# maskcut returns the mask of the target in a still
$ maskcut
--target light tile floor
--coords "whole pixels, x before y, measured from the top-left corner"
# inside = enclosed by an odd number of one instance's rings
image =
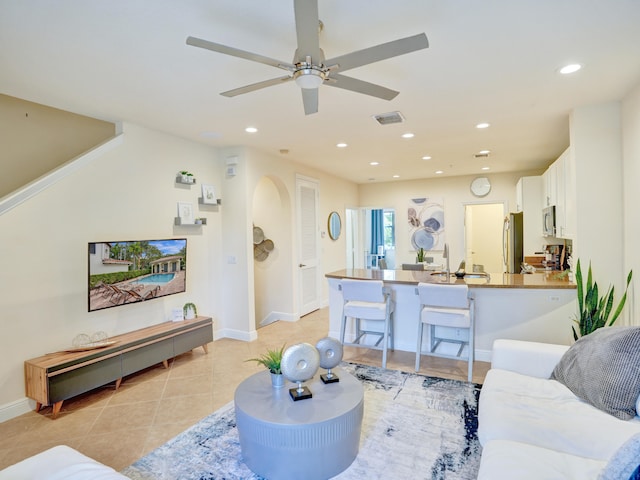
[[[120,470],[232,400],[236,386],[243,380],[263,368],[253,362],[245,362],[246,359],[258,356],[268,349],[303,342],[313,343],[327,335],[329,322],[328,309],[324,308],[308,315],[297,322],[277,322],[259,329],[257,342],[246,342],[222,338],[210,344],[206,355],[201,347],[171,360],[167,370],[160,364],[125,378],[117,392],[113,383],[64,402],[61,412],[56,420],[51,419],[51,408],[45,408],[39,413],[31,412],[0,424],[0,469],[58,444],[66,444],[99,461]],[[466,381],[467,362],[423,356],[420,372],[429,375]],[[348,361],[377,366],[381,365],[381,351],[346,347],[343,359]],[[395,351],[389,353],[387,368],[414,372],[415,353]],[[475,362],[474,367],[474,382],[482,383],[490,365],[485,362]]]

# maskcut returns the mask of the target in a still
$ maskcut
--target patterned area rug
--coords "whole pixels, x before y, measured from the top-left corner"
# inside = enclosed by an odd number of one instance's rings
[[[355,364],[342,363],[341,367],[362,381],[364,388],[364,415],[359,452],[355,461],[335,479],[344,480],[381,479],[385,478],[447,480],[476,479],[482,450],[477,438],[477,409],[480,385]],[[236,428],[233,402],[231,402],[121,472],[134,480],[236,480],[261,480],[243,462]]]

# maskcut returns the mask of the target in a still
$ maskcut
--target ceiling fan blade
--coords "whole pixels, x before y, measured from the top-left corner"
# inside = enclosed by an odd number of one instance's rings
[[[186,41],[187,44],[193,46],[232,56],[237,57],[283,69],[292,71],[296,68],[291,64],[250,52],[245,51],[195,37],[189,36]]]
[[[329,66],[338,65],[338,68],[341,72],[376,62],[422,49],[428,48],[429,44],[425,33],[420,34],[389,42],[326,60],[325,65]]]
[[[319,25],[318,0],[295,0],[294,5],[297,40],[297,46],[296,55],[301,58],[297,58],[293,61],[300,61],[304,60],[306,56],[310,56],[313,63],[318,64],[322,63],[319,41]]]
[[[372,96],[386,100],[391,100],[397,96],[399,92],[374,84],[350,77],[338,74],[332,74],[329,81],[325,81],[324,85],[336,87]],[[335,81],[331,81],[332,78]]]
[[[317,113],[318,109],[318,88],[310,89],[305,89],[301,89],[304,107],[305,115]]]
[[[287,82],[294,78],[290,76],[284,76],[276,78],[259,82],[227,91],[221,93],[221,95],[228,97],[232,97],[254,91],[274,85]]]

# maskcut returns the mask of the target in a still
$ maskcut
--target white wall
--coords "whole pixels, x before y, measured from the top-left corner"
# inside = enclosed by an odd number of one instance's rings
[[[215,317],[222,297],[210,286],[220,282],[219,260],[221,221],[219,212],[198,211],[199,184],[191,187],[175,186],[176,171],[183,169],[192,171],[199,182],[221,184],[215,149],[132,125],[124,125],[124,143],[34,197],[0,216],[0,262],[3,266],[0,293],[1,327],[0,348],[0,421],[2,417],[2,406],[24,400],[23,360],[69,347],[76,334],[103,331],[113,335],[169,320],[172,309],[190,301],[196,303],[201,313]],[[87,242],[118,240],[144,240],[183,237],[188,238],[187,275],[187,293],[169,296],[142,303],[113,308],[87,313]],[[177,227],[173,225],[178,201],[193,201],[198,216],[207,217],[208,225],[201,227]]]
[[[622,104],[623,152],[623,173],[624,207],[623,211],[624,225],[624,275],[630,269],[634,270],[635,279],[630,290],[628,310],[630,314],[630,324],[640,325],[640,216],[638,209],[640,202],[640,84],[625,97]]]
[[[623,254],[624,248],[622,146],[621,104],[617,101],[603,104],[575,108],[570,117],[570,141],[575,157],[577,217],[576,240],[573,244],[574,250],[574,262],[580,259],[585,282],[589,261],[592,266],[594,278],[603,292],[611,285],[615,286],[616,295],[614,301],[616,306],[621,296],[628,267]]]
[[[285,293],[291,290],[291,234],[292,226],[291,219],[292,201],[282,183],[277,179],[262,177],[254,191],[252,216],[254,225],[262,229],[265,239],[270,239],[274,244],[274,249],[264,261],[253,261],[256,322],[257,328],[277,320],[286,319],[291,319],[290,314],[292,310],[291,296]],[[282,186],[281,191],[277,187],[276,183]]]
[[[326,231],[326,219],[333,209],[344,215],[345,205],[357,203],[357,185],[287,160],[245,148],[216,149],[134,125],[125,124],[124,142],[39,194],[0,216],[0,262],[3,266],[0,282],[1,335],[0,342],[0,421],[24,412],[27,406],[24,396],[23,364],[24,360],[69,347],[76,334],[102,331],[115,335],[169,320],[173,308],[194,301],[200,314],[214,317],[216,338],[223,336],[251,340],[256,338],[252,231],[254,191],[264,176],[273,179],[282,199],[295,199],[295,174],[299,173],[317,178],[321,188],[318,232]],[[187,273],[187,292],[141,303],[87,313],[87,243],[96,241],[174,238],[188,238]],[[276,242],[287,270],[276,282],[277,288],[257,294],[267,296],[291,318],[297,318],[296,249],[294,234],[295,209],[290,206],[279,221],[291,230]],[[326,234],[321,240],[322,274],[345,267],[344,239],[332,242]],[[207,225],[200,227],[177,227],[173,225],[178,201],[192,201],[197,216],[207,217]],[[198,206],[201,183],[214,184],[223,202],[219,207]],[[176,172],[183,169],[193,172],[198,183],[192,186],[175,185]],[[226,161],[231,157],[237,161],[236,176],[225,176]],[[322,279],[324,303],[328,297],[327,283]]]
[[[328,285],[324,278],[325,273],[345,268],[346,256],[346,246],[344,232],[337,241],[331,240],[327,232],[327,224],[329,213],[337,210],[344,222],[346,206],[357,204],[358,186],[351,182],[337,178],[315,169],[297,163],[292,159],[278,157],[256,150],[247,148],[243,151],[247,159],[247,191],[251,202],[261,179],[266,177],[277,183],[281,199],[291,201],[290,216],[286,220],[289,226],[289,241],[282,236],[280,250],[288,253],[289,272],[277,278],[278,289],[270,292],[270,295],[281,295],[288,300],[277,303],[288,308],[280,313],[289,320],[299,318],[299,309],[297,231],[295,227],[296,203],[295,179],[297,174],[316,179],[320,187],[318,230],[320,238],[321,274],[320,283],[322,287],[321,298],[324,305],[328,304]],[[260,224],[260,218],[249,218],[246,228],[252,228],[252,223]],[[256,294],[263,295],[263,291]]]
[[[517,180],[522,176],[536,174],[541,172],[519,172],[515,173],[490,174],[486,175],[492,183],[491,191],[486,197],[480,198],[475,197],[470,193],[469,186],[475,176],[448,177],[360,185],[360,205],[365,207],[382,205],[396,209],[396,265],[415,262],[415,254],[410,243],[409,230],[406,214],[410,198],[423,197],[443,198],[444,204],[446,241],[449,245],[451,266],[455,266],[465,257],[464,216],[465,204],[476,203],[504,203],[507,207],[505,213],[515,210],[516,195],[515,190]],[[428,256],[433,256],[436,263],[441,263],[441,252],[429,252]]]

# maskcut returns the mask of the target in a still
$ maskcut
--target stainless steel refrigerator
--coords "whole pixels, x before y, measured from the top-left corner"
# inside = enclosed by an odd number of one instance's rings
[[[511,213],[504,219],[503,242],[503,259],[506,273],[520,273],[522,264],[524,260],[523,235],[523,213]]]

